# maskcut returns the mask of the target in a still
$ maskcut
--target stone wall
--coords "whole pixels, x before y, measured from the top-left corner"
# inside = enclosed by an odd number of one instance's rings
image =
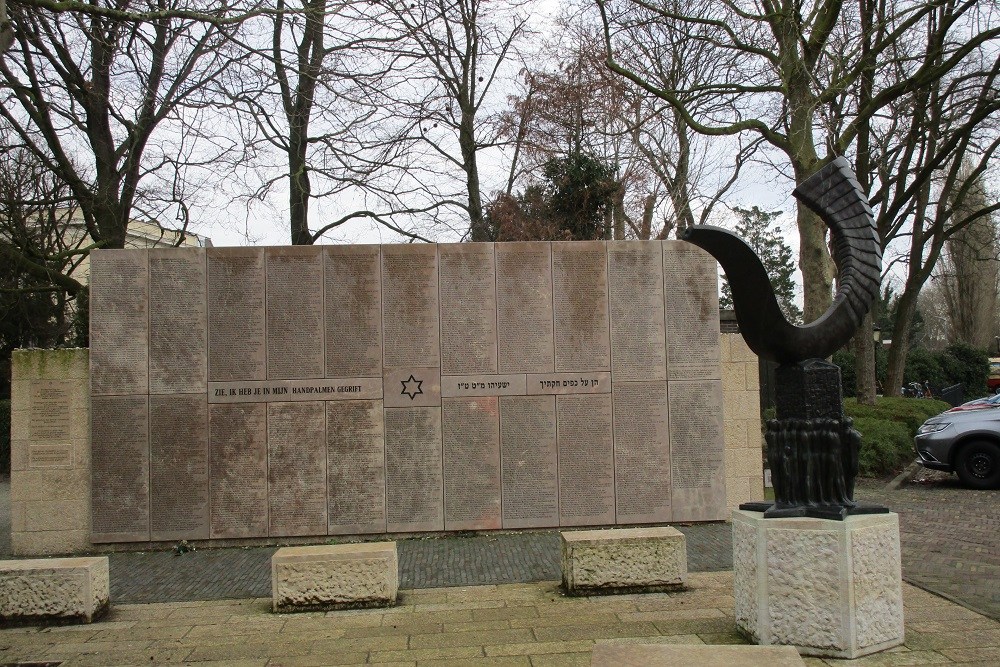
[[[12,357],[11,475],[12,551],[17,556],[63,554],[87,550],[90,546],[89,356],[87,349],[47,350],[14,350]]]
[[[760,422],[760,396],[758,358],[747,346],[740,334],[721,334],[721,350],[725,443],[725,463],[728,509],[734,509],[744,502],[763,499],[763,441]]]

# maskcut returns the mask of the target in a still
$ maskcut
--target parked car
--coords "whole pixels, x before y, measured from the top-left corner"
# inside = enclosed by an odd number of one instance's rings
[[[987,385],[990,391],[997,393],[1000,393],[1000,357],[992,357],[989,361],[989,375],[987,381]]]
[[[1000,488],[1000,408],[984,409],[949,410],[929,419],[919,428],[914,440],[919,463],[928,468],[956,473],[965,485],[978,489]]]
[[[946,412],[957,412],[971,410],[987,409],[1000,407],[1000,394],[994,394],[984,398],[976,399],[951,408]]]

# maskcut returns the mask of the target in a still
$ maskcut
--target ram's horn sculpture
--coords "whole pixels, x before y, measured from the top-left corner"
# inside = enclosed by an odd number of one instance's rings
[[[846,159],[838,156],[796,188],[793,194],[803,203],[818,214],[831,230],[833,242],[833,257],[838,269],[838,289],[832,304],[825,314],[806,326],[796,326],[787,321],[780,309],[764,267],[752,249],[740,238],[727,230],[705,225],[690,227],[682,238],[708,251],[722,266],[729,280],[735,311],[740,330],[749,347],[760,357],[782,363],[794,363],[805,359],[827,357],[848,342],[879,293],[882,254],[871,208]]]

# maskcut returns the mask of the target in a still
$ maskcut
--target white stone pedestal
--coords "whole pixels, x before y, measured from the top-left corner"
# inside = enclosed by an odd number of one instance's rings
[[[904,634],[898,514],[853,515],[844,521],[808,518],[763,519],[763,513],[738,510],[733,512],[733,545],[735,613],[738,629],[759,645],[794,645],[802,654],[851,659],[903,644]]]

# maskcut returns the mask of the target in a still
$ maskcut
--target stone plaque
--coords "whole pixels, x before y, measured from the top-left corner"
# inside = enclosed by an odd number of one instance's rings
[[[442,373],[450,375],[483,373],[497,373],[496,280],[493,245],[486,243],[439,244],[440,301],[441,321],[441,353]]]
[[[347,401],[327,403],[327,435],[329,535],[382,533],[386,531],[385,496],[386,492],[383,408],[381,401]]]
[[[382,378],[331,378],[304,380],[276,380],[262,381],[216,382],[209,383],[208,392],[208,403],[286,402],[323,400],[330,401],[373,399],[382,399]]]
[[[555,371],[552,314],[551,244],[545,243],[516,242],[495,244],[497,316],[498,373],[542,373]]]
[[[443,512],[443,494],[441,408],[386,408],[384,413],[386,468],[386,494],[387,532],[439,531],[444,529]]]
[[[306,536],[325,535],[328,527],[326,494],[327,476],[325,408],[324,402],[305,402],[301,403],[268,403],[267,410],[269,537]]]
[[[643,382],[616,382],[614,396],[614,423],[616,520],[620,524],[665,523],[671,520],[668,412],[667,385],[665,381],[647,381]]]
[[[150,487],[150,539],[154,541],[171,541],[183,539],[206,539],[210,536],[209,523],[208,409],[204,394],[190,395],[149,396]]]
[[[555,396],[500,397],[500,431],[502,474],[503,529],[511,529],[558,526],[559,520],[558,475],[556,437]]]
[[[324,332],[323,257],[321,248],[310,246],[266,248],[266,273],[267,379],[288,379],[321,378],[325,373]]]
[[[612,369],[617,381],[638,380],[666,380],[666,362],[662,256],[657,244],[643,241],[629,242],[618,241],[608,244],[608,268]]]
[[[484,530],[501,528],[500,435],[499,397],[476,397],[448,399],[443,402],[442,411],[444,463],[445,530]]]
[[[382,245],[382,258],[383,330],[384,334],[383,365],[388,368],[407,367],[440,367],[437,248],[432,244],[420,245]]]
[[[205,251],[200,248],[149,249],[149,393],[157,394],[205,392],[207,378],[207,276]]]
[[[557,396],[557,430],[559,465],[559,504],[560,526],[615,524],[614,459],[612,432],[612,402],[610,394],[586,396]]]
[[[149,541],[149,456],[147,395],[137,396],[91,397],[92,437],[91,442],[92,543],[144,541]]]
[[[268,537],[267,463],[267,433],[266,404],[247,404],[243,405],[211,405],[209,409],[210,483],[211,505],[211,538],[239,538]]]
[[[380,250],[378,245],[337,245],[323,247],[325,262],[325,323],[326,377],[380,377],[382,372],[382,352]]]
[[[30,402],[29,435],[32,441],[67,441],[73,439],[72,426],[72,413],[79,408],[74,392],[75,382],[68,380],[37,380],[32,383]]]
[[[207,253],[209,317],[209,381],[266,380],[265,325],[264,297],[265,293],[264,248],[209,248]]]
[[[724,461],[723,402],[721,380],[671,382],[669,395],[672,486],[672,521],[700,521],[723,520],[727,518]]]
[[[28,469],[37,469],[58,468],[69,469],[74,467],[74,448],[72,444],[28,444]]]
[[[502,375],[441,376],[441,396],[446,397],[526,395],[526,376],[522,374]]]
[[[148,256],[145,251],[129,250],[96,250],[90,256],[91,300],[90,304],[91,312],[99,315],[90,319],[90,339],[91,395],[117,395],[146,393],[148,389],[148,289],[149,285]]]
[[[399,407],[424,407],[441,406],[441,378],[439,368],[396,368],[385,370],[383,385],[384,404],[386,408]]]
[[[552,242],[552,268],[555,347],[555,370],[572,372],[586,370],[610,371],[610,343],[606,244],[601,241]]]
[[[577,373],[528,374],[526,380],[526,389],[528,394],[608,394],[612,392],[612,375],[608,372],[581,372]]]
[[[667,346],[669,379],[716,379],[721,378],[718,298],[716,262],[709,254],[693,245],[682,241],[663,241],[664,288],[667,334]]]

